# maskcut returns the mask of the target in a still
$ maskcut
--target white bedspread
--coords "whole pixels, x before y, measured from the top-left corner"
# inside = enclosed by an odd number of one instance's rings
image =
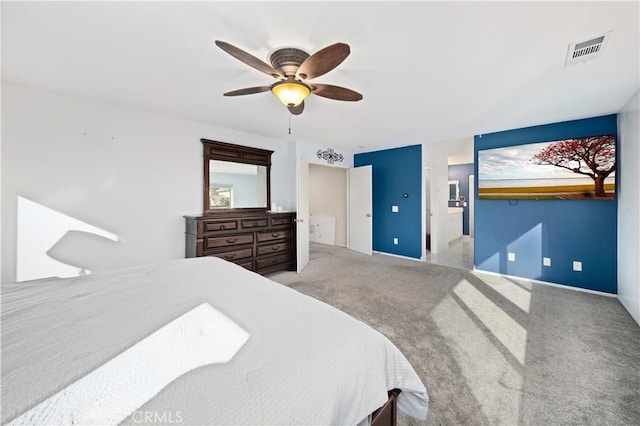
[[[107,386],[129,386],[141,401],[137,402],[125,392],[108,392],[110,403],[135,410],[121,423],[228,424],[356,424],[387,400],[386,390],[397,388],[402,389],[397,407],[418,419],[426,416],[428,398],[425,387],[406,359],[389,340],[365,324],[326,304],[217,258],[195,258],[83,277],[2,285],[2,424],[14,419],[29,423],[29,416],[17,417],[46,404],[53,396],[71,394],[73,408],[101,394],[94,388],[86,388],[74,397],[70,390],[108,365],[129,365],[109,371]],[[151,393],[147,381],[135,381],[130,377],[145,377],[125,370],[151,371],[169,360],[180,359],[144,356],[167,340],[150,339],[203,304],[208,304],[248,334],[248,339],[228,362],[215,363],[199,361],[188,365],[172,365],[173,376],[166,376],[162,385],[158,378]],[[120,421],[108,416],[100,418],[91,417],[90,423],[111,424]],[[202,343],[202,350],[216,351],[214,339],[212,348]]]

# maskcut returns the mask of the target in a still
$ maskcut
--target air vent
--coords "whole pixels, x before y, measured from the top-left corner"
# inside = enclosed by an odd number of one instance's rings
[[[588,39],[569,44],[565,66],[573,65],[573,64],[590,61],[599,57],[602,53],[611,35],[611,30],[609,32],[592,37]]]

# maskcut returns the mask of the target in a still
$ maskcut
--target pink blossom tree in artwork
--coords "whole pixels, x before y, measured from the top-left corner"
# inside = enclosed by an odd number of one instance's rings
[[[532,158],[533,164],[546,165],[551,165],[569,170],[573,172],[591,177],[594,181],[595,196],[606,196],[604,183],[606,178],[616,170],[615,145],[615,135],[610,135],[563,140],[550,144]]]

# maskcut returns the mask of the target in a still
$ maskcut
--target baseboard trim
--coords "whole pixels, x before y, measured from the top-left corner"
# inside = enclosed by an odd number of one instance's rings
[[[372,253],[385,255],[388,256],[399,258],[416,261],[418,262],[422,262],[424,261],[420,258],[416,258],[400,255],[385,252],[377,251],[372,251]]]
[[[627,311],[631,317],[635,320],[638,325],[640,326],[640,312],[633,312],[630,306],[628,306],[628,302],[618,296],[618,298],[620,302]]]
[[[604,292],[577,287],[560,284],[549,282],[526,278],[504,274],[481,270],[474,267],[473,271],[485,274],[504,277],[518,280],[530,283],[538,284],[571,290],[593,294],[598,295],[609,297],[618,298],[617,294],[608,293]]]

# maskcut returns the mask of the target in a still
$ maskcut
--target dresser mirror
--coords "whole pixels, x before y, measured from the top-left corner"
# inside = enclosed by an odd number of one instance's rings
[[[218,160],[209,160],[210,179],[209,190],[210,209],[229,208],[263,208],[267,207],[267,166],[249,164],[245,164]]]
[[[204,150],[204,214],[214,214],[226,212],[251,212],[266,211],[270,203],[270,172],[272,151],[204,139],[201,140]]]

